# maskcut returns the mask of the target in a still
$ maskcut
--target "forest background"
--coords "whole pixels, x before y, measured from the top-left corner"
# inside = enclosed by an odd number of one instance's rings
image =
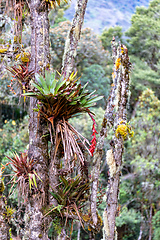
[[[132,15],[130,27],[124,32],[122,27],[118,26],[107,28],[97,35],[89,28],[83,28],[78,47],[75,65],[75,69],[81,77],[81,81],[83,85],[89,80],[89,90],[92,91],[96,89],[98,94],[104,96],[103,100],[99,101],[96,106],[96,120],[99,131],[100,130],[106,104],[110,89],[113,64],[112,59],[111,41],[113,36],[119,41],[123,42],[127,47],[132,65],[130,91],[130,103],[128,107],[129,116],[128,120],[133,128],[135,133],[133,138],[125,142],[125,152],[123,158],[123,164],[120,189],[119,204],[120,208],[116,223],[118,231],[118,239],[132,240],[139,239],[152,239],[156,240],[160,239],[160,171],[158,167],[160,159],[159,139],[160,121],[159,113],[160,107],[160,80],[159,76],[160,70],[159,64],[160,46],[160,1],[152,0],[148,7],[137,7],[135,14]],[[0,163],[5,165],[8,160],[5,155],[11,156],[13,151],[22,152],[27,148],[28,142],[28,104],[24,105],[23,101],[17,95],[10,91],[11,75],[4,67],[4,63],[8,66],[13,66],[12,61],[8,62],[3,51],[1,51],[0,96]],[[50,11],[50,34],[51,64],[53,69],[60,70],[65,41],[71,23],[64,17],[64,13],[69,6],[65,3],[60,7]],[[4,15],[2,10],[0,18],[0,28],[1,34],[0,39],[1,49],[15,41],[12,29],[15,21],[7,14]],[[86,137],[91,140],[91,127],[92,123],[88,117],[82,115],[72,120],[73,126]],[[26,9],[23,13],[23,46],[26,51],[30,51],[30,31],[27,21],[29,21]],[[101,167],[101,175],[100,182],[103,188],[106,189],[108,167],[106,163],[104,154],[103,163]],[[17,209],[17,194],[16,192],[7,199],[13,208]],[[99,206],[99,211],[101,216],[105,205],[105,196],[102,202]],[[110,136],[110,134],[105,142],[104,153],[108,150],[109,146]],[[81,229],[81,239],[88,239],[88,234]],[[10,185],[5,184],[5,196],[9,195]],[[12,231],[16,233],[16,223],[12,222]],[[5,175],[10,174],[11,170],[9,167],[5,169]],[[4,180],[6,184],[11,177],[6,176]],[[72,239],[78,239],[74,230]],[[97,239],[103,234],[100,232]]]

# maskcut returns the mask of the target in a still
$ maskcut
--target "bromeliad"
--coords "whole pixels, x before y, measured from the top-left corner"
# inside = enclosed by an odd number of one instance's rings
[[[74,116],[86,112],[92,116],[95,114],[91,112],[90,107],[94,106],[98,100],[102,99],[102,96],[94,95],[95,91],[90,94],[86,88],[88,83],[82,86],[79,80],[80,79],[76,79],[76,74],[72,73],[67,79],[61,74],[57,79],[55,72],[51,73],[50,74],[47,70],[44,77],[36,73],[35,75],[35,79],[31,85],[35,88],[32,90],[30,90],[22,96],[34,97],[40,102],[37,105],[37,109],[33,109],[38,112],[38,117],[44,118],[48,123],[50,134],[51,142],[54,136],[56,149],[57,149],[61,141],[62,141],[65,154],[64,155],[66,161],[73,159],[77,155],[83,165],[83,154],[81,149],[76,140],[80,140],[85,148],[86,148],[91,155],[94,152],[89,150],[86,144],[90,145],[87,139],[86,139],[68,123],[68,120]],[[95,147],[95,132],[94,137],[93,144]],[[95,123],[94,128],[95,130]]]
[[[12,191],[14,184],[17,183],[19,187],[20,191],[19,192],[19,197],[25,198],[24,199],[25,201],[29,192],[29,191],[38,189],[37,188],[37,185],[36,178],[39,178],[39,180],[41,180],[39,177],[34,169],[35,161],[34,159],[29,159],[28,156],[27,152],[23,153],[22,152],[19,156],[16,152],[14,154],[13,152],[13,157],[6,156],[11,162],[7,164],[9,164],[11,165],[14,172],[15,173],[10,182],[11,182],[12,185],[11,190]]]
[[[29,90],[29,88],[30,82],[34,73],[34,71],[29,71],[28,68],[28,62],[26,66],[21,65],[20,64],[18,69],[16,66],[11,67],[7,67],[5,68],[13,74],[13,78],[17,81],[16,82],[20,88],[20,92],[21,94],[27,92],[25,91]],[[13,80],[11,80],[11,84],[7,86],[10,87],[13,92],[14,92],[12,85],[13,85]],[[24,100],[25,102],[25,97]]]

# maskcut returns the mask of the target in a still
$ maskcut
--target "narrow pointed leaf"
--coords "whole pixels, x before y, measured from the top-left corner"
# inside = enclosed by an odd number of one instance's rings
[[[35,175],[33,173],[32,178],[33,176],[33,181],[35,185],[36,189],[37,187],[37,185]]]

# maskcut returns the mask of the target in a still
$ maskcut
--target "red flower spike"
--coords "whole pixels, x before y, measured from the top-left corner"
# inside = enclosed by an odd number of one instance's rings
[[[92,135],[90,135],[94,137],[93,138],[91,141],[90,149],[89,150],[92,156],[93,156],[94,150],[95,152],[96,142],[96,134],[98,134],[95,128],[96,124],[95,120],[91,114],[89,113],[90,116],[93,122],[92,131]]]

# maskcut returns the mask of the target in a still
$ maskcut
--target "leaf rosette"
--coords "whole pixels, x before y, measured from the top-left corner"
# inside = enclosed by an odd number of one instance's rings
[[[24,96],[33,97],[38,100],[37,107],[38,108],[33,110],[38,112],[38,118],[44,118],[48,123],[51,138],[51,142],[53,142],[53,136],[54,134],[56,148],[57,150],[61,140],[63,144],[65,155],[65,160],[70,160],[74,158],[76,153],[82,163],[83,163],[83,155],[82,151],[78,145],[76,140],[80,140],[88,151],[90,153],[88,148],[85,143],[90,144],[87,139],[86,139],[68,123],[68,119],[72,118],[74,116],[85,112],[89,114],[93,114],[89,108],[95,105],[97,101],[103,98],[102,96],[98,96],[94,94],[96,92],[94,91],[90,94],[86,88],[88,83],[83,86],[77,77],[76,79],[76,74],[72,73],[67,79],[62,75],[59,74],[59,78],[56,78],[56,72],[50,73],[47,70],[45,73],[45,77],[36,73],[35,78],[32,83],[33,89],[22,95]]]

